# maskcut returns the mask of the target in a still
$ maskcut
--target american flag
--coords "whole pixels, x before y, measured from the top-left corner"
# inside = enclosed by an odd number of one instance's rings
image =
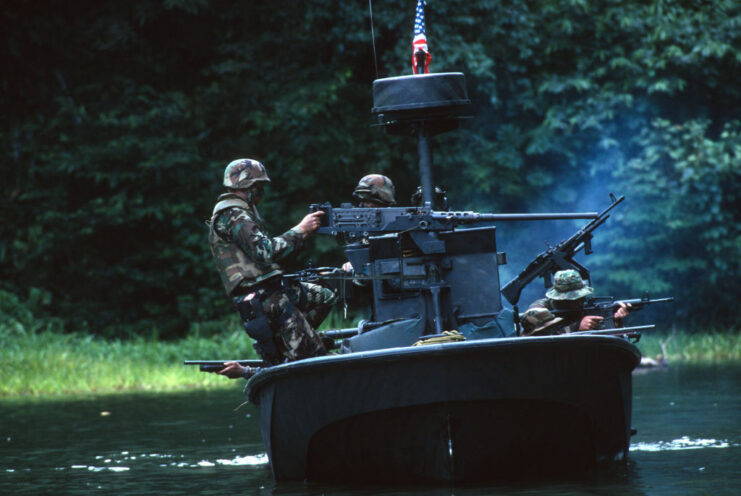
[[[424,7],[426,2],[423,0],[418,0],[417,3],[414,27],[413,49],[412,58],[412,66],[414,74],[423,73],[429,73],[429,64],[432,57],[428,49],[425,28]]]

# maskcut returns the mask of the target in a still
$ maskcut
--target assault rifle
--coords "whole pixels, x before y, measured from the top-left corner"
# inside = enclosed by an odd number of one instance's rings
[[[673,301],[674,297],[669,297],[652,299],[646,294],[641,298],[634,299],[616,300],[612,297],[599,297],[588,299],[583,307],[578,309],[559,309],[551,310],[552,314],[558,317],[562,317],[573,321],[586,315],[594,315],[603,317],[602,328],[610,330],[614,328],[619,331],[621,329],[614,326],[614,312],[618,307],[620,302],[631,305],[630,311],[635,312],[651,304],[669,302]]]
[[[583,248],[586,256],[592,253],[591,240],[593,236],[592,232],[609,218],[608,212],[624,200],[624,196],[616,197],[610,192],[611,203],[607,208],[597,215],[587,224],[570,237],[541,253],[529,263],[527,267],[513,279],[503,286],[501,292],[512,305],[516,305],[524,287],[537,277],[543,277],[546,287],[551,287],[551,275],[560,270],[576,269],[585,279],[589,279],[589,271],[572,258]]]
[[[373,208],[353,207],[349,204],[343,204],[338,208],[328,203],[310,205],[310,212],[322,211],[326,214],[320,217],[321,224],[317,232],[334,236],[343,235],[350,240],[371,236],[410,231],[449,231],[459,225],[501,221],[516,221],[566,219],[593,219],[597,217],[597,212],[565,213],[547,213],[531,214],[523,213],[497,214],[468,211],[435,211],[428,207],[389,207]]]

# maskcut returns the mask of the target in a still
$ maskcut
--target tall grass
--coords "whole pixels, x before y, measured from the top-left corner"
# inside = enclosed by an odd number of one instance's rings
[[[196,388],[234,388],[235,382],[214,374],[200,373],[197,368],[184,366],[182,362],[187,359],[256,359],[249,339],[234,319],[214,332],[213,328],[195,325],[187,338],[171,342],[160,341],[154,336],[146,338],[140,337],[129,340],[107,340],[87,334],[65,334],[50,330],[27,331],[0,327],[0,397],[40,396],[47,397],[59,397],[81,394],[102,394],[137,391],[172,391]],[[657,334],[645,333],[638,345],[644,356],[653,357],[661,354],[672,364],[741,361],[741,333],[723,333],[719,332],[693,333],[676,332],[671,334]],[[335,315],[336,327],[351,327],[351,324]]]
[[[52,396],[82,393],[110,393],[122,391],[166,391],[192,388],[230,387],[229,380],[216,374],[200,373],[197,367],[183,365],[183,359],[247,359],[256,358],[249,340],[243,331],[227,332],[219,335],[205,336],[194,335],[175,342],[162,342],[152,338],[137,338],[130,340],[106,340],[83,334],[64,334],[48,332],[3,336],[3,345],[0,351],[0,396]]]
[[[644,356],[655,358],[660,355],[670,363],[719,363],[733,361],[741,361],[741,332],[723,332],[716,330],[707,331],[690,333],[684,332],[677,332],[658,334],[648,332],[643,334],[638,346]]]

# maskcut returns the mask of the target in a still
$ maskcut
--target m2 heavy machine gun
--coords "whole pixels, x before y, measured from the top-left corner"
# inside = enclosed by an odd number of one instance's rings
[[[515,333],[513,311],[503,308],[500,295],[499,265],[506,263],[505,254],[497,251],[494,222],[510,221],[597,218],[597,212],[567,213],[492,213],[437,211],[432,209],[432,169],[428,137],[455,128],[466,112],[468,101],[463,73],[444,73],[405,78],[390,78],[374,82],[374,112],[389,133],[417,135],[419,156],[419,172],[423,198],[423,206],[375,208],[354,208],[348,203],[335,208],[329,203],[311,205],[311,211],[325,211],[318,233],[336,236],[348,243],[345,250],[358,278],[371,281],[373,297],[373,321],[379,322],[403,319],[414,320],[418,324],[406,335],[397,328],[386,332],[381,327],[366,336],[359,335],[346,341],[345,351],[359,351],[411,344],[423,336],[441,333],[448,330],[459,330],[469,337],[507,337]]]

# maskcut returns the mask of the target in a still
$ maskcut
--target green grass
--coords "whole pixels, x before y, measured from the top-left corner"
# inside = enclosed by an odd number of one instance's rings
[[[741,361],[741,332],[722,332],[716,331],[690,333],[682,332],[676,332],[664,334],[657,334],[649,332],[644,333],[639,341],[638,346],[644,356],[654,358],[661,355],[671,364],[676,363],[718,363],[734,361]]]
[[[0,397],[63,397],[79,395],[143,391],[156,392],[186,390],[196,388],[234,388],[236,382],[214,374],[200,373],[196,367],[182,365],[184,359],[255,358],[250,341],[241,330],[227,331],[203,336],[199,327],[195,325],[190,337],[173,342],[165,342],[152,338],[137,338],[129,340],[109,340],[82,334],[63,334],[51,331],[25,332],[3,332],[0,353]],[[663,353],[670,364],[687,363],[715,363],[741,360],[741,333],[677,333],[671,334],[657,334],[645,333],[638,345],[644,355],[653,358]],[[227,328],[239,328],[233,324]]]
[[[256,358],[250,342],[244,332],[236,332],[202,337],[194,336],[174,342],[163,342],[150,338],[138,338],[131,340],[106,340],[87,335],[46,332],[24,335],[3,336],[3,345],[0,351],[0,396],[54,396],[91,393],[98,394],[138,391],[173,391],[195,388],[234,387],[234,382],[218,375],[199,372],[198,367],[182,365],[185,359],[248,359]]]

